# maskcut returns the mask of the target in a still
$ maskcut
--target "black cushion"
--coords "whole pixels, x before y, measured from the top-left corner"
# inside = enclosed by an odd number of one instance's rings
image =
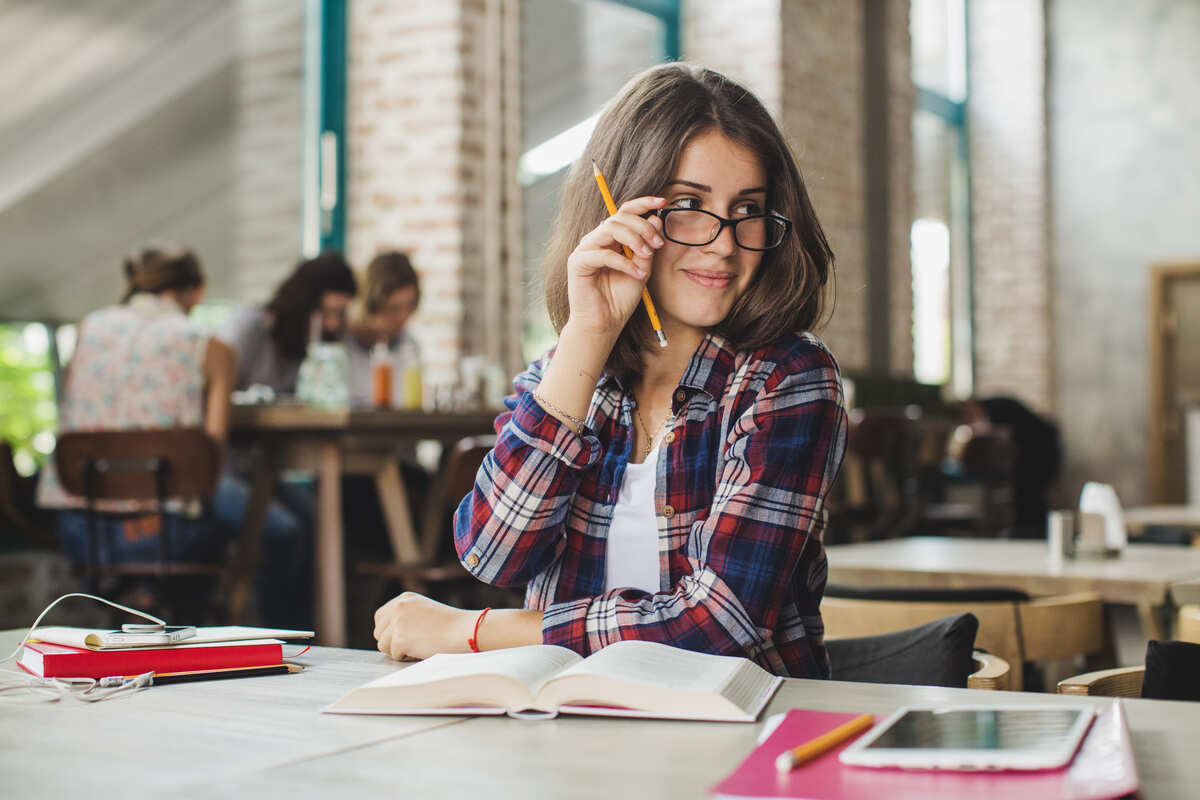
[[[972,655],[979,622],[973,614],[962,613],[947,616],[919,626],[882,635],[828,640],[826,644],[831,663],[831,679],[858,682],[940,686],[966,688],[968,676],[975,670]]]
[[[1027,593],[1018,589],[982,587],[978,588],[868,588],[831,584],[825,588],[824,596],[846,599],[881,601],[930,602],[956,602],[960,603],[983,602],[1022,602],[1031,599]]]
[[[1142,694],[1142,698],[1200,701],[1200,644],[1188,642],[1171,641],[1163,642],[1151,640],[1147,646]]]

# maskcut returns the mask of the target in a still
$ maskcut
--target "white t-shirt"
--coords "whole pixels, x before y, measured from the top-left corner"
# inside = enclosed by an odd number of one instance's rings
[[[609,529],[606,556],[606,591],[618,588],[635,588],[651,593],[659,592],[659,537],[655,498],[657,465],[659,450],[657,445],[642,463],[627,463]]]

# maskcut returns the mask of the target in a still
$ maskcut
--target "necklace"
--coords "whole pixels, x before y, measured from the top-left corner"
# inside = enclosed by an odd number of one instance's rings
[[[652,452],[654,440],[657,436],[674,418],[674,414],[669,414],[652,433],[640,413],[640,404],[633,407],[638,420],[646,437],[646,442],[643,448],[643,460]]]

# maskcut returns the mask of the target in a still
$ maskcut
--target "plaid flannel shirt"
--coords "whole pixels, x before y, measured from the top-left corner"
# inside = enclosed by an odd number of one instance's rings
[[[527,585],[525,607],[543,611],[543,640],[586,655],[616,641],[638,639],[662,642],[691,650],[748,657],[775,674],[799,677],[829,677],[819,605],[826,581],[827,563],[821,539],[825,521],[825,499],[842,461],[847,427],[840,377],[834,357],[814,335],[792,334],[756,351],[736,351],[716,335],[707,336],[689,362],[673,398],[675,424],[660,446],[655,493],[661,586],[655,594],[633,589],[605,590],[606,536],[633,442],[633,397],[617,378],[606,375],[597,383],[582,436],[547,412],[532,398],[552,350],[513,381],[516,390],[495,422],[498,438],[455,516],[455,547],[464,566],[480,580],[500,586]]]

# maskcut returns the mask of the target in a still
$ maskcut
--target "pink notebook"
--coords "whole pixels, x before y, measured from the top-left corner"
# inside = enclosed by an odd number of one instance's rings
[[[853,742],[846,742],[821,757],[786,774],[777,773],[774,763],[779,753],[822,734],[857,716],[853,714],[798,710],[792,710],[767,740],[753,751],[731,775],[711,790],[715,796],[734,798],[804,798],[808,800],[929,800],[937,798],[985,798],[989,800],[1108,800],[1137,792],[1138,779],[1124,713],[1116,700],[1098,713],[1077,755],[1068,767],[1058,770],[1031,772],[976,772],[918,771],[847,766],[838,761],[838,754]]]

